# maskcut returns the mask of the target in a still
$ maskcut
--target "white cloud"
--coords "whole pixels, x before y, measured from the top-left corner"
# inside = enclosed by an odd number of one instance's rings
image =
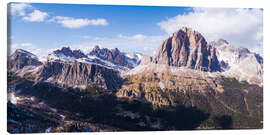
[[[49,14],[45,12],[43,12],[37,9],[31,5],[26,3],[11,3],[9,9],[10,7],[9,14],[14,15],[21,16],[22,18],[22,20],[32,22],[41,22],[46,20],[49,16]]]
[[[151,47],[144,47],[143,50],[146,51],[155,51],[155,48]]]
[[[39,10],[34,10],[33,12],[24,17],[23,16],[23,20],[31,22],[42,22],[43,21],[49,16],[48,13],[44,12],[42,12]]]
[[[121,51],[126,52],[140,52],[146,54],[153,55],[155,50],[158,48],[165,38],[167,38],[166,35],[162,36],[152,36],[140,34],[131,35],[131,36],[124,35],[120,35],[113,37],[97,37],[89,36],[85,35],[80,37],[85,41],[81,41],[81,43],[69,43],[68,47],[72,49],[79,49],[85,53],[89,53],[93,48],[96,44],[102,48],[117,48]],[[23,43],[16,43],[11,45],[11,53],[12,53],[17,49],[23,49],[28,51],[31,52],[36,55],[40,58],[44,59],[44,56],[47,56],[49,52],[50,53],[55,50],[60,49],[64,46],[67,46],[62,43],[57,43],[60,45],[59,48],[55,48],[47,49],[41,48],[30,42],[25,42]]]
[[[31,43],[22,43],[21,46],[24,47],[33,47],[35,46]]]
[[[208,42],[222,38],[227,40],[233,45],[241,46],[249,48],[262,47],[263,33],[263,11],[259,9],[246,9],[226,8],[228,9],[222,8],[194,8],[194,12],[187,13],[170,18],[157,24],[170,35],[172,33],[184,26],[190,27],[198,31],[203,34]]]
[[[93,19],[83,18],[76,18],[64,16],[56,16],[49,18],[49,14],[46,12],[41,11],[29,4],[23,3],[11,3],[10,6],[9,14],[13,15],[17,15],[22,17],[22,20],[30,22],[41,22],[45,21],[58,23],[64,27],[70,28],[73,29],[80,28],[88,26],[105,26],[109,25],[109,24],[106,19],[102,18]]]
[[[90,39],[91,37],[92,36],[84,35],[79,37],[82,37],[80,38],[86,39]]]
[[[121,38],[127,39],[140,41],[143,40],[147,39],[147,36],[146,36],[142,34],[138,34],[131,36],[125,36],[121,34],[119,34],[118,37]]]
[[[11,3],[9,6],[9,14],[14,15],[24,16],[26,14],[26,10],[32,8],[33,8],[30,4],[24,3]]]
[[[80,37],[85,40],[84,43],[76,45],[72,45],[74,46],[72,47],[79,46],[78,48],[81,48],[89,46],[94,47],[92,46],[98,45],[105,48],[117,48],[121,51],[128,52],[139,52],[147,54],[152,55],[154,52],[162,43],[167,37],[166,35],[154,36],[146,35],[142,34],[126,35],[120,34],[115,37],[95,37],[85,35]]]
[[[108,24],[107,20],[102,18],[96,19],[79,18],[75,18],[62,16],[57,16],[53,18],[49,21],[51,22],[55,22],[60,24],[64,27],[70,28],[72,29],[79,28],[87,26],[107,26]]]

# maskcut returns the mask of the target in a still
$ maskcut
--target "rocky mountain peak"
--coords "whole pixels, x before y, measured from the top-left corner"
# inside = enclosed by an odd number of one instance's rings
[[[153,62],[159,64],[166,64],[170,66],[185,67],[199,70],[208,71],[218,71],[220,70],[219,63],[216,56],[216,52],[215,48],[210,45],[208,45],[204,37],[198,32],[186,27],[184,27],[172,34],[172,36],[165,40],[157,51],[153,59]]]
[[[104,56],[104,57],[112,54],[112,57],[114,57],[120,54],[121,53],[119,49],[117,48],[111,49],[105,48],[101,48],[97,45],[96,45],[89,54],[89,55],[93,55],[100,56],[100,57]]]
[[[213,42],[217,51],[217,56],[221,64],[221,69],[225,71],[226,74],[231,75],[239,79],[240,80],[244,80],[250,83],[258,84],[262,85],[263,75],[263,58],[259,55],[255,53],[253,53],[246,48],[242,47],[238,47],[229,43],[225,43],[220,41],[215,41],[217,42]]]
[[[121,53],[118,48],[114,48],[113,50],[112,48],[112,53],[115,55],[119,54],[120,53]]]
[[[19,55],[23,57],[30,57],[36,59],[38,59],[38,57],[34,54],[25,50],[21,49],[17,49],[13,54],[14,55]]]
[[[202,35],[198,32],[191,29],[192,28],[185,27],[183,27],[177,31],[174,33],[173,33],[172,37],[173,39],[182,41],[183,43],[187,42],[185,43],[189,42],[189,46],[191,47],[195,47],[201,44],[203,45],[207,42],[206,41]]]
[[[133,68],[138,62],[137,63],[137,59],[131,59],[124,54],[126,53],[122,53],[118,48],[111,49],[105,48],[100,48],[99,46],[95,46],[93,49],[88,55],[93,56],[95,56],[104,60],[106,60],[114,64],[127,67],[129,68]]]
[[[16,48],[15,53],[20,53],[33,54],[25,50],[21,49],[17,49]]]
[[[92,50],[93,51],[101,50],[99,49],[101,48],[97,45],[96,44]]]
[[[66,56],[72,57],[72,50],[68,47],[62,47],[62,48],[55,51],[53,52],[57,54],[61,53],[65,55]]]
[[[18,70],[22,69],[26,66],[37,66],[42,65],[42,62],[39,61],[37,56],[25,50],[21,49],[17,49],[10,57],[9,55],[9,68],[11,68],[13,70]]]
[[[223,39],[218,39],[218,40],[210,42],[209,44],[213,46],[230,46],[229,42],[227,40]]]
[[[218,42],[219,44],[228,45],[229,45],[229,42],[223,39],[219,39]]]
[[[69,47],[62,47],[62,48],[52,52],[56,55],[56,56],[61,57],[61,55],[63,55],[67,57],[73,57],[77,59],[80,58],[86,58],[87,56],[80,50],[71,50],[71,48]]]

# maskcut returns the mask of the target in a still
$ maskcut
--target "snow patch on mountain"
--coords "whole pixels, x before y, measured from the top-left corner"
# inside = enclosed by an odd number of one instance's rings
[[[27,58],[31,57],[31,58],[39,60],[38,59],[38,57],[30,52],[27,51],[22,49],[17,49],[16,51],[19,53],[27,54],[24,56]]]
[[[86,55],[79,50],[72,50],[69,48],[64,50],[67,52],[62,52],[63,48],[62,50],[58,50],[54,51],[47,56],[47,60],[50,61],[67,62],[78,62],[82,63],[98,65],[104,67],[111,69],[113,69],[121,71],[123,70],[124,71],[129,70],[128,68],[120,65],[115,64],[108,60],[106,60],[95,55],[89,55],[91,54]],[[73,53],[74,51],[79,52],[80,55],[76,57]],[[129,62],[134,66],[138,66],[132,62]]]
[[[222,70],[223,70],[222,74],[229,77],[235,77],[241,81],[246,81],[250,83],[254,83],[256,84],[263,85],[263,58],[259,55],[255,53],[251,52],[246,48],[240,47],[236,47],[227,42],[226,40],[221,39],[219,40],[214,42],[210,42],[217,48],[217,57],[221,65]]]
[[[208,77],[213,78],[217,77],[221,75],[220,72],[206,72],[198,70],[196,70],[184,67],[169,66],[165,64],[158,64],[151,63],[147,64],[142,64],[138,66],[133,69],[129,70],[128,72],[122,73],[122,76],[138,74],[146,72],[161,73],[169,73],[173,75],[179,76],[194,77],[199,77],[197,78],[204,77]]]

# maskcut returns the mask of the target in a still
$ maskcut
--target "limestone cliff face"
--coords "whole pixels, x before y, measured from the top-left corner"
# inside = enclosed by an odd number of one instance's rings
[[[207,45],[207,43],[203,36],[199,33],[188,28],[184,27],[176,32],[170,37],[164,41],[158,50],[153,59],[153,62],[157,64],[166,64],[170,66],[185,67],[186,67],[199,70],[208,71],[219,71],[220,69],[219,63],[216,54],[216,49],[209,45]]]
[[[105,67],[99,65],[82,63],[78,62],[63,62],[51,61],[47,61],[40,69],[37,73],[36,79],[38,79],[35,81],[47,81],[59,84],[62,86],[73,87],[85,88],[90,87],[95,87],[105,89],[114,90],[118,89],[121,83],[121,79],[118,74],[118,72],[112,69],[109,69]]]
[[[125,78],[122,87],[118,90],[116,94],[119,98],[130,99],[151,103],[154,107],[161,108],[170,106],[174,106],[181,105],[187,107],[194,107],[202,111],[212,115],[222,116],[225,115],[232,116],[234,120],[243,117],[247,117],[244,119],[252,119],[256,118],[256,122],[253,122],[259,124],[262,119],[263,109],[262,111],[263,104],[262,100],[263,94],[263,88],[256,85],[252,85],[245,83],[240,82],[233,78],[218,77],[214,78],[210,76],[198,76],[196,72],[192,73],[188,73],[189,76],[185,75],[185,71],[180,74],[176,75],[170,71],[158,72],[160,73],[148,71],[145,72],[128,76]]]
[[[9,72],[13,72],[17,75],[21,77],[29,79],[36,82],[36,83],[41,82],[49,82],[57,84],[64,87],[69,87],[85,89],[90,87],[99,88],[107,90],[116,90],[120,87],[121,83],[121,78],[119,75],[119,71],[102,64],[102,63],[83,61],[82,60],[88,56],[84,54],[79,50],[72,51],[69,47],[64,47],[60,50],[53,51],[53,56],[48,57],[47,61],[43,63],[38,60],[38,57],[31,53],[21,49],[16,50],[9,58]],[[72,59],[79,59],[82,58],[81,62]],[[49,59],[52,57],[53,59]]]

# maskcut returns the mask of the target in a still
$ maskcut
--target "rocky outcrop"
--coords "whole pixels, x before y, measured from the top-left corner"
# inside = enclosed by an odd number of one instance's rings
[[[152,103],[154,105],[158,106],[162,106],[177,105],[178,103],[172,98],[176,98],[174,94],[180,93],[184,94],[187,92],[194,92],[205,93],[211,89],[216,92],[222,92],[222,88],[220,84],[213,78],[207,77],[207,75],[202,76],[194,72],[189,72],[181,71],[175,75],[171,70],[169,66],[162,71],[157,72],[153,70],[149,69],[144,71],[140,73],[133,74],[128,76],[125,76],[123,84],[121,88],[116,94],[120,97],[125,97],[134,98],[140,100],[144,99],[148,102]]]
[[[214,48],[210,45],[208,45],[204,37],[199,33],[189,28],[183,27],[183,28],[174,33],[173,34],[172,36],[165,40],[157,51],[153,59],[153,62],[157,64],[166,64],[171,66],[184,67],[205,71],[219,71],[220,69],[219,63],[216,54],[216,49]]]
[[[119,75],[119,71],[107,65],[103,62],[98,59],[89,59],[88,61],[88,56],[83,53],[79,50],[72,50],[67,47],[63,47],[63,48],[52,52],[48,57],[46,62],[43,63],[38,60],[37,56],[31,53],[21,49],[14,51],[16,52],[9,57],[9,72],[13,72],[17,75],[21,77],[29,79],[36,82],[49,82],[57,84],[63,87],[69,87],[85,89],[92,88],[96,88],[110,90],[116,90],[120,87],[121,83],[121,78]]]
[[[63,62],[51,61],[47,61],[39,70],[36,74],[37,74],[35,78],[37,82],[42,81],[46,81],[58,84],[65,87],[76,87],[85,89],[89,87],[105,89],[110,90],[116,90],[120,87],[121,83],[121,79],[119,75],[118,76],[118,71],[112,70],[114,69],[109,69],[103,66],[93,64],[89,64],[77,62]]]
[[[118,48],[113,49],[101,48],[99,46],[95,46],[93,49],[88,55],[95,56],[100,58],[104,60],[106,60],[112,62],[112,63],[117,65],[126,67],[130,69],[135,67],[136,66],[138,62],[137,59],[132,59],[127,57],[124,53],[120,52]]]
[[[263,58],[259,55],[255,53],[251,52],[246,48],[240,47],[236,47],[232,45],[228,42],[226,40],[220,39],[220,40],[212,42],[210,43],[216,48],[217,52],[217,57],[221,63],[221,69],[223,70],[224,74],[225,75],[237,78],[241,81],[248,81],[246,82],[262,85],[263,81]]]
[[[62,56],[60,55],[63,55],[67,57],[73,57],[77,59],[80,58],[85,58],[87,57],[84,53],[79,50],[72,50],[68,47],[64,47],[55,51],[53,51],[53,53],[60,57]]]
[[[229,117],[234,128],[238,128],[248,125],[248,127],[252,127],[255,125],[260,125],[263,118],[263,89],[257,85],[251,85],[247,83],[240,82],[234,78],[218,77],[213,78],[213,77],[205,75],[199,76],[189,73],[188,76],[184,72],[175,75],[169,71],[166,71],[157,73],[149,71],[128,76],[124,80],[122,87],[116,94],[119,98],[135,100],[152,104],[154,108],[162,108],[178,106],[190,107],[198,109],[203,112],[209,114],[210,119],[214,116],[225,116]],[[242,123],[247,121],[250,124]]]
[[[141,64],[142,65],[146,65],[152,62],[153,60],[153,58],[151,56],[147,55],[143,55],[141,59],[140,65]]]
[[[42,62],[39,61],[37,56],[27,51],[21,49],[17,49],[10,57],[9,55],[8,62],[9,60],[8,66],[11,71],[15,71],[22,70],[24,67],[29,66],[38,66],[42,65]]]

